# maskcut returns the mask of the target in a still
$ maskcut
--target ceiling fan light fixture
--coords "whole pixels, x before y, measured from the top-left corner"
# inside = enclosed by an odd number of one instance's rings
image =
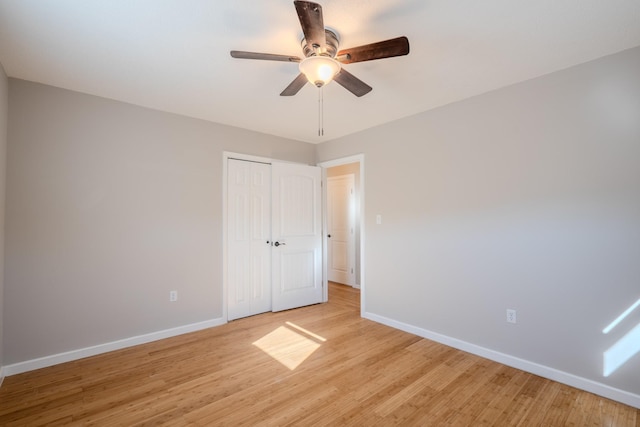
[[[322,87],[332,81],[335,76],[341,71],[341,65],[336,60],[328,56],[312,56],[304,59],[299,65],[300,72],[304,74],[310,83],[311,83],[318,87]]]

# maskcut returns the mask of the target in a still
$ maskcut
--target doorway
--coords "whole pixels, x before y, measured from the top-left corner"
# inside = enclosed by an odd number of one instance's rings
[[[359,168],[357,162],[327,169],[327,201],[326,205],[327,227],[327,275],[329,281],[357,287],[356,272],[357,268],[356,261],[356,249],[358,238],[357,210],[358,190],[355,178]]]
[[[354,246],[351,264],[354,268],[353,281],[349,286],[360,289],[360,312],[365,313],[364,245],[364,203],[365,199],[364,186],[364,155],[360,154],[319,163],[323,170],[323,181],[328,184],[323,187],[323,205],[325,220],[325,227],[324,244],[323,265],[325,290],[328,290],[328,281],[332,279],[329,270],[331,264],[329,257],[335,254],[329,254],[331,244],[330,239],[334,238],[334,234],[330,232],[329,205],[328,183],[330,178],[336,178],[343,176],[353,175],[353,197],[352,201],[353,219],[353,234]],[[325,293],[325,301],[328,301],[328,293]],[[346,178],[347,184],[341,183],[348,186],[350,178]],[[347,191],[343,188],[343,196]],[[347,267],[349,273],[351,267]]]

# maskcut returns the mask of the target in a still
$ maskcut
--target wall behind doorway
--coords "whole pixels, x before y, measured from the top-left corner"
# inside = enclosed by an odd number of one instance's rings
[[[356,270],[356,287],[360,287],[361,280],[360,275],[361,270],[360,237],[360,164],[357,162],[327,168],[327,178],[344,175],[353,174],[355,178],[354,181],[354,194],[356,210],[355,215],[356,228],[355,232],[355,236],[356,254],[355,252],[356,264],[355,266]]]

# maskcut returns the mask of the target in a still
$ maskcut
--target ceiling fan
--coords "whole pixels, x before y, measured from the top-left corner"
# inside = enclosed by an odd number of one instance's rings
[[[300,74],[282,91],[281,96],[294,96],[308,82],[321,87],[333,80],[358,97],[365,95],[371,91],[371,87],[344,69],[341,65],[405,55],[409,54],[409,43],[407,38],[403,36],[388,40],[352,48],[339,50],[339,41],[338,34],[333,30],[325,28],[323,20],[322,7],[317,3],[306,1],[294,1],[295,6],[304,36],[301,43],[305,57],[231,50],[230,55],[235,58],[279,61],[299,63]]]

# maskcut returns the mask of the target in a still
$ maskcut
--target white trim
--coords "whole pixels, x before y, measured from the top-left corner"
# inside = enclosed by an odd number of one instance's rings
[[[362,162],[364,159],[364,154],[359,154],[340,158],[322,162],[317,165],[324,168],[329,168],[346,164]]]
[[[328,185],[327,180],[327,169],[319,164],[321,168],[321,173],[322,187],[321,191],[322,207],[322,262],[322,279],[323,295],[322,302],[324,303],[328,302],[328,242],[327,238],[328,222],[327,208],[328,204],[328,194],[327,189]]]
[[[221,318],[219,318],[155,332],[89,347],[70,351],[4,366],[3,369],[6,376],[14,375],[34,370],[80,359],[108,352],[164,339],[188,333],[222,325],[227,322]]]
[[[244,154],[240,153],[231,152],[223,151],[223,157],[225,161],[231,158],[232,159],[257,162],[264,163],[272,163],[274,159],[264,157]]]
[[[360,204],[359,211],[360,215],[359,220],[360,224],[360,282],[358,287],[360,290],[360,296],[361,316],[363,317],[366,312],[365,297],[365,292],[366,288],[365,283],[365,158],[364,153],[322,162],[318,163],[318,166],[322,167],[323,171],[331,167],[354,163],[359,163],[359,190]],[[323,213],[325,226],[326,226],[326,173],[323,173],[323,180],[325,183],[323,186],[324,200]],[[327,265],[324,261],[323,269],[324,281],[323,285],[326,290],[328,286],[327,277]],[[323,244],[326,251],[326,235],[323,239]]]
[[[0,387],[1,387],[5,377],[4,367],[2,366],[0,366]]]
[[[586,391],[629,405],[636,408],[640,409],[640,395],[635,394],[622,390],[588,379],[506,354],[421,328],[372,313],[366,312],[362,317],[433,341],[467,352],[474,354],[499,363]]]

